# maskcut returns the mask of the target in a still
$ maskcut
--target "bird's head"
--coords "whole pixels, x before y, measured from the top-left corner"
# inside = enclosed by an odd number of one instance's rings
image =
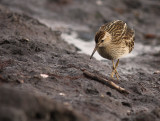
[[[95,36],[95,42],[96,44],[94,49],[90,57],[90,60],[94,54],[99,47],[105,47],[109,44],[111,40],[111,36],[108,32],[104,31],[98,31]]]

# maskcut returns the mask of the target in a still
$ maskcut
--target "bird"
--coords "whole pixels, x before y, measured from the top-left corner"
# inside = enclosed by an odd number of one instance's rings
[[[107,59],[112,60],[112,66],[113,64],[111,75],[110,75],[113,80],[114,76],[115,74],[116,76],[116,77],[119,81],[119,74],[116,69],[117,69],[119,63],[119,59],[124,56],[128,54],[133,50],[134,46],[135,35],[135,31],[128,26],[124,21],[120,20],[115,20],[101,26],[97,32],[96,31],[95,38],[95,47],[90,57],[90,59],[91,59],[96,51],[98,51],[99,55]],[[116,64],[114,64],[114,60],[115,61],[117,60]]]

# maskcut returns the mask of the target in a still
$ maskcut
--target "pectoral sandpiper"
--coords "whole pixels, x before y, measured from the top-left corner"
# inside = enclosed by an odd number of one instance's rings
[[[112,79],[115,73],[116,76],[118,80],[119,75],[116,69],[118,65],[119,61],[119,58],[124,57],[122,56],[126,55],[132,51],[134,47],[134,41],[135,35],[134,31],[130,28],[128,27],[126,23],[120,20],[116,20],[106,24],[102,25],[98,31],[95,36],[95,39],[96,45],[90,58],[91,59],[93,55],[96,51],[97,50],[99,54],[103,57],[107,59],[112,60],[113,67],[111,75]],[[114,64],[114,60],[117,60],[116,64]]]

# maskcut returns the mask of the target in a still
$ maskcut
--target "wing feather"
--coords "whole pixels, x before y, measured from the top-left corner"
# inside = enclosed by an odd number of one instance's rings
[[[117,20],[103,25],[102,26],[100,29],[100,31],[105,31],[111,34],[112,38],[112,42],[114,42],[118,44],[119,43],[121,42],[119,41],[125,33],[126,29],[126,23],[120,20]]]
[[[113,21],[105,24],[101,26],[99,30],[96,34],[95,39],[96,43],[100,40],[102,39],[106,32],[107,32],[111,35],[112,39],[113,40],[111,40],[113,44],[119,44],[123,42],[125,43],[125,45],[129,47],[129,52],[131,52],[134,47],[135,34],[133,30],[126,25],[126,23],[120,20],[115,20],[117,21]]]
[[[132,29],[128,28],[127,27],[126,34],[122,37],[122,41],[124,41],[127,47],[128,45],[129,48],[129,52],[131,52],[132,51],[134,47],[135,33]]]

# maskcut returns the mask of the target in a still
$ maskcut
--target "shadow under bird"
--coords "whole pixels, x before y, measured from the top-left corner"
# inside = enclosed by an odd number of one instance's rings
[[[117,79],[119,79],[119,75],[116,69],[118,65],[119,61],[120,58],[126,55],[132,51],[134,47],[135,32],[130,28],[128,27],[126,23],[120,20],[116,20],[109,23],[102,25],[98,31],[95,36],[95,41],[96,45],[90,57],[90,60],[96,51],[98,51],[98,52],[102,57],[107,59],[112,60],[113,67],[112,70],[111,76],[113,79],[114,74],[116,75]],[[114,64],[114,60],[117,60],[116,64]]]

